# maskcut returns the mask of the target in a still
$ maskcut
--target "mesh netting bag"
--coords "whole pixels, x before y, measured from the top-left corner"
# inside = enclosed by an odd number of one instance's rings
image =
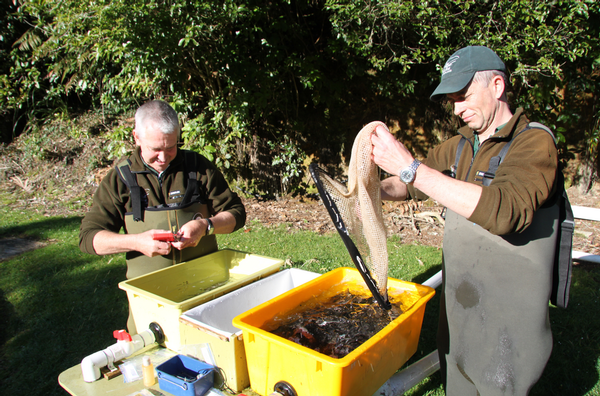
[[[331,216],[351,255],[353,254],[348,244],[348,238],[353,242],[360,255],[357,262],[356,257],[352,257],[362,275],[361,260],[375,283],[381,298],[388,304],[387,291],[388,263],[388,257],[386,237],[386,230],[383,219],[380,190],[380,176],[378,166],[371,160],[372,150],[371,137],[378,125],[388,129],[382,122],[372,122],[367,125],[358,133],[353,145],[348,174],[348,185],[346,186],[335,180],[323,170],[316,166],[311,166],[311,173],[319,190],[321,197]]]

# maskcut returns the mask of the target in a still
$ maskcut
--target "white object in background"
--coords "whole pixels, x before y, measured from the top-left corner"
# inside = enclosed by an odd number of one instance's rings
[[[578,219],[596,221],[600,221],[600,209],[580,206],[572,206],[574,218]]]
[[[116,343],[101,351],[95,353],[84,358],[81,363],[82,374],[85,382],[93,382],[99,379],[101,374],[100,369],[107,366],[114,371],[114,363],[130,356],[146,346],[156,342],[155,330],[149,329],[137,334],[131,336],[124,330],[114,330],[113,335],[118,339]]]
[[[209,389],[205,396],[227,396],[227,395],[218,389],[213,387],[214,388]]]

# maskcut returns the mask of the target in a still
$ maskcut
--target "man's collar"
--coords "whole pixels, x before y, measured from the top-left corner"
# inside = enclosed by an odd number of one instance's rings
[[[511,135],[520,120],[523,113],[523,108],[519,107],[514,113],[510,120],[503,125],[499,127],[496,131],[491,137],[498,138],[505,138]]]
[[[523,113],[523,108],[519,107],[514,113],[511,119],[498,129],[495,132],[491,137],[496,138],[505,138],[509,136],[513,131],[516,127],[522,123]],[[475,137],[475,132],[466,125],[458,129],[458,133],[465,137],[467,139],[472,141]],[[526,123],[529,121],[525,121]]]

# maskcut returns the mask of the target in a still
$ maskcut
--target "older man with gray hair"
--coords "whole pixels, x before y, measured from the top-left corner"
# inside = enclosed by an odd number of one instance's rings
[[[132,278],[213,252],[218,249],[215,234],[231,233],[244,226],[246,218],[245,208],[238,195],[232,192],[222,174],[209,160],[197,153],[178,148],[180,127],[177,114],[171,106],[164,101],[154,100],[143,105],[136,111],[133,135],[136,143],[136,149],[130,156],[119,161],[101,182],[94,196],[93,205],[82,221],[80,232],[80,249],[86,253],[101,255],[125,253],[128,267],[127,278]],[[131,331],[134,323],[130,320],[128,325]],[[165,239],[156,235],[171,236]]]

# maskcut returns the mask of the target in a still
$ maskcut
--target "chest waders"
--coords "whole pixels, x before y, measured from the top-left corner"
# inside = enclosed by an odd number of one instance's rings
[[[553,287],[554,265],[558,236],[560,207],[557,193],[534,213],[532,224],[522,232],[501,236],[495,235],[450,210],[446,214],[443,247],[443,280],[438,337],[441,370],[448,396],[507,395],[525,395],[541,376],[552,350],[552,337],[549,319],[549,302]],[[492,171],[482,183],[489,186],[494,175]]]
[[[528,390],[541,376],[552,349],[552,338],[549,320],[549,300],[552,282],[552,266],[556,236],[551,230],[558,226],[558,207],[552,206],[537,210],[531,226],[519,234],[497,236],[451,211],[447,210],[444,239],[443,264],[444,289],[442,295],[439,354],[445,355],[447,375],[446,391],[449,396],[488,395],[526,395]]]
[[[191,170],[188,175],[188,184],[182,200],[178,205],[162,205],[150,207],[144,207],[142,196],[146,193],[137,181],[137,175],[131,171],[128,160],[117,166],[120,175],[125,183],[129,187],[132,204],[132,212],[125,213],[125,229],[127,233],[132,234],[141,233],[153,229],[163,229],[177,232],[182,225],[196,218],[210,218],[208,207],[199,193],[196,172]],[[162,256],[148,257],[138,252],[126,252],[126,259],[128,268],[126,277],[130,279],[136,277],[211,253],[218,249],[215,234],[201,238],[197,246],[179,250],[172,248],[169,254]]]

